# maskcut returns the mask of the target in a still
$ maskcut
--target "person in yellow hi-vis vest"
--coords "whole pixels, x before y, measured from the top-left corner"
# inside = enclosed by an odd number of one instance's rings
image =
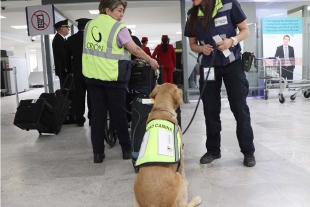
[[[109,110],[109,114],[112,120],[115,120],[113,127],[116,131],[117,136],[123,152],[123,160],[131,159],[131,144],[128,131],[125,103],[126,97],[126,89],[131,73],[131,60],[130,55],[132,54],[147,61],[154,70],[159,68],[157,61],[148,56],[141,48],[136,45],[132,39],[126,26],[120,22],[122,20],[127,4],[125,0],[101,0],[99,7],[99,16],[88,23],[85,28],[84,37],[82,64],[83,66],[82,71],[90,90],[92,105],[91,137],[94,156],[94,163],[102,163],[105,156],[104,151],[104,127],[107,120],[107,110]]]

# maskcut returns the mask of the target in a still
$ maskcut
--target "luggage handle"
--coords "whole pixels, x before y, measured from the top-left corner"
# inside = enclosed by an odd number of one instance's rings
[[[69,86],[68,91],[65,96],[67,101],[69,94],[71,88],[73,84],[74,78],[73,80],[73,76],[71,76],[72,78],[72,80]],[[63,114],[63,111],[66,104],[66,102],[65,100],[61,108],[60,113],[61,114]],[[68,81],[69,76],[68,74],[65,80],[62,88],[65,89],[65,87],[64,87],[67,81]],[[61,92],[60,96],[61,94],[62,96],[62,91],[60,91]],[[61,90],[62,90],[63,89],[59,89]]]
[[[69,86],[69,88],[65,88],[66,83],[67,83],[70,78],[69,79],[70,75],[67,75],[66,79],[65,80],[63,85],[60,90],[62,91],[63,90],[68,90],[66,94],[66,98],[68,98],[70,90],[71,90],[74,80],[73,76],[71,76],[72,81],[71,82]]]

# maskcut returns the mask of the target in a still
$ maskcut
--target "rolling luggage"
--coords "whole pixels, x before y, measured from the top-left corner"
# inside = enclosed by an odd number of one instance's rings
[[[46,130],[48,130],[51,123],[50,122],[51,119],[53,114],[53,105],[49,103],[46,99],[32,99],[28,100],[21,100],[14,119],[14,125],[15,125],[20,128],[27,131],[35,129],[39,131]]]
[[[155,72],[151,67],[147,65],[140,67],[133,65],[132,69],[131,70],[131,75],[130,80],[128,86],[129,90],[134,91],[134,90],[140,92],[140,93],[149,94],[155,86],[156,84],[156,79]]]
[[[67,117],[68,112],[71,101],[68,98],[68,92],[65,96],[59,89],[54,93],[42,93],[38,99],[23,100],[21,101],[14,118],[14,125],[24,130],[37,130],[40,134],[45,133],[53,133],[57,135],[60,131],[63,124]],[[72,83],[71,81],[69,89],[66,89],[69,93]]]
[[[132,104],[132,111],[131,116],[132,114],[131,136],[132,146],[131,145],[132,157],[132,162],[136,172],[138,172],[139,168],[135,166],[135,163],[139,155],[139,152],[144,135],[146,128],[146,122],[148,118],[148,114],[149,114],[153,106],[151,102],[151,100],[148,95],[144,94],[139,94],[141,95],[136,96]],[[177,110],[176,109],[178,123],[180,127],[181,125],[181,111],[179,106]]]

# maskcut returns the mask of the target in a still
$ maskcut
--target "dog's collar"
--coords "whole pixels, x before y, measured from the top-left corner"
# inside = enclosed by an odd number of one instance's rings
[[[153,111],[163,111],[169,113],[171,118],[176,118],[176,114],[169,111],[169,110],[158,108],[153,108]]]

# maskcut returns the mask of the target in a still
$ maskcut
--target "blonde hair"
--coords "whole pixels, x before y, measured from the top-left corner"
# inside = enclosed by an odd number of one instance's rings
[[[98,8],[99,9],[99,13],[102,14],[106,14],[106,9],[109,8],[112,12],[116,7],[117,9],[118,5],[122,5],[124,8],[124,13],[127,6],[127,1],[123,0],[101,0]]]

